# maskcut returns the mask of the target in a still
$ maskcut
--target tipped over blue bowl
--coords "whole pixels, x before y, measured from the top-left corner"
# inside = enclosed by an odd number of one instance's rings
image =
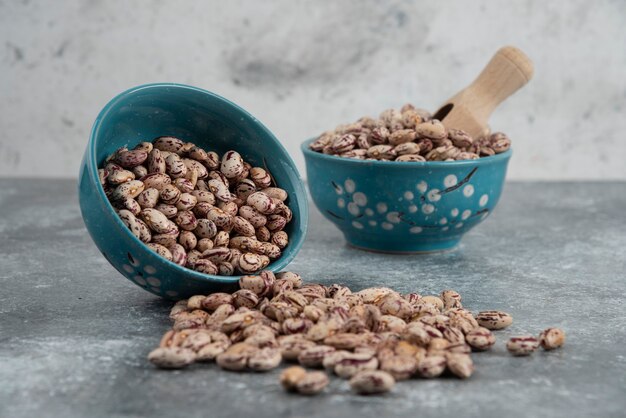
[[[239,276],[208,275],[182,267],[156,254],[131,233],[115,212],[107,198],[98,178],[98,170],[108,156],[122,146],[132,148],[140,142],[151,141],[158,136],[174,136],[186,141],[193,142],[204,149],[222,154],[229,150],[236,150],[251,164],[268,168],[278,186],[287,191],[289,196],[286,203],[293,212],[293,219],[285,229],[289,236],[289,243],[280,257],[268,266],[269,270],[280,271],[295,257],[304,240],[308,219],[307,198],[303,183],[293,161],[275,136],[253,116],[235,104],[213,93],[191,86],[165,83],[139,86],[126,91],[113,98],[102,110],[95,121],[81,165],[79,177],[79,202],[85,225],[93,240],[106,259],[130,281],[148,291],[165,298],[180,299],[196,294],[206,294],[219,291],[231,291],[237,288]]]
[[[463,235],[483,221],[494,209],[502,192],[511,150],[493,156],[472,160],[437,162],[404,162],[360,160],[329,155],[313,151],[309,147],[313,140],[304,141],[301,147],[306,162],[307,180],[313,201],[323,215],[340,229],[349,244],[362,249],[380,252],[399,253],[431,252],[451,249],[458,245]]]

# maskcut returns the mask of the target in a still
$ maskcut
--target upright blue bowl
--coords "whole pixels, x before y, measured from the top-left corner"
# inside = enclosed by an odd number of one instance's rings
[[[228,150],[236,150],[251,164],[269,168],[278,186],[288,191],[289,197],[287,203],[293,213],[293,219],[286,228],[290,241],[281,257],[267,267],[273,271],[281,270],[295,257],[304,240],[308,219],[308,202],[302,180],[293,161],[275,136],[253,116],[233,103],[213,93],[194,87],[176,84],[149,84],[127,90],[110,101],[102,110],[95,121],[81,165],[79,177],[79,201],[84,222],[94,242],[108,261],[127,278],[147,291],[169,299],[179,299],[195,295],[236,289],[239,276],[217,276],[202,274],[175,264],[157,255],[136,238],[122,222],[111,206],[98,179],[98,170],[107,156],[122,146],[134,147],[139,142],[150,141],[159,136],[174,136],[193,142],[206,149],[223,153]]]
[[[301,148],[305,158],[309,189],[314,202],[323,215],[341,230],[349,244],[363,249],[381,252],[400,253],[428,252],[450,249],[457,245],[464,234],[484,220],[494,209],[501,195],[511,151],[480,159],[449,162],[396,162],[359,160],[327,155],[310,150],[309,145],[313,140],[303,142]]]

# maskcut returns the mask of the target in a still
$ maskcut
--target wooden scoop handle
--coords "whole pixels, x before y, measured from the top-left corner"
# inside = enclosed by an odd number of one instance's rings
[[[504,100],[526,84],[533,76],[533,65],[530,59],[520,50],[511,46],[507,46],[498,50],[474,82],[451,98],[435,113],[434,118],[442,121],[449,128],[456,128],[464,130],[474,137],[480,137],[487,127],[489,118],[494,109]]]
[[[477,119],[487,120],[495,108],[504,100],[530,81],[533,75],[533,63],[522,51],[512,46],[506,46],[497,51],[493,57],[474,82],[464,90],[466,95],[473,98],[474,103],[468,104],[473,110]]]

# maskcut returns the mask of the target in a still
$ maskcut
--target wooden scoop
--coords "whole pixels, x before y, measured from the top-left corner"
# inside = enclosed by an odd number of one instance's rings
[[[530,59],[520,50],[511,46],[506,46],[497,51],[493,57],[474,82],[451,98],[436,112],[433,118],[442,121],[448,129],[452,128],[461,129],[465,131],[475,138],[482,137],[483,133],[488,131],[488,119],[495,108],[503,101],[523,86],[533,77],[533,65]]]

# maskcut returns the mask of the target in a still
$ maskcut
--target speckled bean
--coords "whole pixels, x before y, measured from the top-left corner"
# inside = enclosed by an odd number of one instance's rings
[[[153,208],[156,210],[160,212],[169,219],[173,218],[177,215],[178,211],[178,210],[175,205],[168,204],[164,203],[159,203]]]
[[[193,269],[199,272],[206,274],[212,275],[216,275],[219,271],[218,267],[214,263],[209,260],[205,259],[197,259],[193,265]]]
[[[477,314],[475,318],[479,325],[485,328],[492,330],[496,330],[503,329],[511,325],[514,319],[508,313],[500,311],[490,310],[492,311],[482,311]]]
[[[267,195],[261,192],[256,192],[249,195],[246,200],[247,204],[252,207],[258,212],[265,215],[272,214],[276,209],[276,205],[272,199]]]
[[[247,365],[251,370],[256,371],[268,371],[274,369],[279,366],[282,360],[281,350],[277,348],[269,347],[265,347],[253,352],[249,357]]]
[[[180,233],[176,230],[172,230],[162,234],[153,234],[151,242],[162,245],[166,247],[169,247],[177,243],[177,240]]]
[[[173,221],[182,229],[188,231],[193,231],[197,229],[199,225],[199,221],[192,212],[188,210],[179,211]]]
[[[180,211],[187,211],[193,209],[197,202],[197,198],[194,196],[188,193],[182,193],[177,203],[176,204],[177,209]]]
[[[197,175],[187,176],[192,178],[191,179],[187,178],[175,178],[172,184],[182,192],[180,193],[191,193],[194,189],[196,181]]]
[[[162,257],[168,260],[168,261],[172,261],[172,255],[170,251],[164,246],[156,243],[151,242],[146,244],[149,248]]]
[[[359,394],[367,395],[372,394],[377,394],[389,392],[395,384],[395,380],[392,375],[384,371],[376,370],[367,370],[356,373],[351,379],[349,383],[352,390]]]
[[[311,372],[307,372],[302,378],[297,381],[295,386],[297,392],[303,395],[315,395],[323,391],[323,390],[329,383],[329,379],[327,375],[323,372],[319,371],[313,371]]]
[[[159,191],[154,188],[148,188],[141,192],[137,197],[137,201],[142,208],[154,208],[158,202],[159,196]]]
[[[163,136],[155,139],[153,142],[153,147],[162,151],[166,151],[174,153],[180,152],[183,147],[184,143],[183,141],[177,138],[169,136]]]
[[[115,200],[121,201],[128,198],[135,198],[143,191],[145,186],[144,183],[138,180],[131,180],[117,186],[114,190],[111,197]]]
[[[235,216],[232,218],[233,226],[233,230],[241,236],[255,236],[255,227],[248,221],[244,218],[240,216]]]
[[[187,258],[187,254],[184,248],[180,244],[176,243],[175,243],[168,247],[168,249],[172,255],[172,261],[177,264],[181,266],[185,266],[186,264]]]
[[[539,340],[533,336],[530,335],[526,336],[518,336],[510,338],[506,345],[507,349],[512,355],[517,356],[526,356],[532,354],[539,346]]]
[[[227,178],[232,179],[236,178],[240,176],[244,170],[244,163],[242,158],[240,154],[235,151],[229,151],[224,154],[222,160],[220,170]]]
[[[156,148],[152,148],[154,149],[149,153],[147,161],[147,165],[148,173],[166,173],[166,167],[165,160],[162,155],[160,150]]]
[[[548,350],[552,350],[560,347],[564,345],[565,341],[565,335],[564,331],[558,328],[547,328],[540,333],[539,338],[539,342],[543,349]]]
[[[210,220],[206,219],[196,219],[197,227],[193,230],[197,237],[204,238],[213,238],[217,233],[217,228],[214,222]]]
[[[165,185],[171,184],[171,179],[168,175],[161,173],[151,173],[139,179],[143,182],[146,189],[151,188],[156,189],[160,191]]]
[[[263,268],[263,261],[260,255],[253,253],[247,252],[243,253],[239,259],[239,268],[243,273],[248,274],[253,273]]]
[[[470,331],[465,335],[465,340],[474,350],[479,351],[483,351],[487,350],[493,346],[496,341],[495,337],[492,332],[488,329],[483,327],[477,327]]]
[[[185,367],[194,362],[195,358],[195,354],[192,350],[176,347],[178,348],[158,348],[149,353],[148,360],[156,366],[160,368],[169,369],[177,369]]]
[[[234,189],[236,196],[244,200],[251,194],[257,191],[255,183],[250,179],[240,179]]]
[[[163,213],[156,209],[150,208],[146,208],[141,211],[141,216],[146,224],[154,231],[158,233],[166,233],[171,231],[177,229],[175,224],[166,217]]]
[[[129,151],[125,151],[118,153],[115,161],[124,168],[133,168],[139,165],[143,164],[144,160],[145,162],[149,154],[144,150],[133,150]]]
[[[165,158],[166,169],[166,173],[169,174],[172,179],[180,178],[184,177],[187,173],[187,167],[181,158],[178,154],[172,153]]]
[[[135,175],[133,172],[126,170],[117,170],[110,173],[106,178],[107,182],[113,185],[118,185],[135,179]]]
[[[123,223],[127,226],[131,233],[137,237],[137,238],[141,239],[141,233],[140,226],[137,221],[138,220],[133,213],[125,209],[123,209],[118,212],[119,216]]]
[[[179,189],[172,184],[168,184],[163,187],[159,192],[159,197],[162,202],[166,204],[175,205],[180,198],[181,193]],[[172,154],[175,155],[177,154]]]

